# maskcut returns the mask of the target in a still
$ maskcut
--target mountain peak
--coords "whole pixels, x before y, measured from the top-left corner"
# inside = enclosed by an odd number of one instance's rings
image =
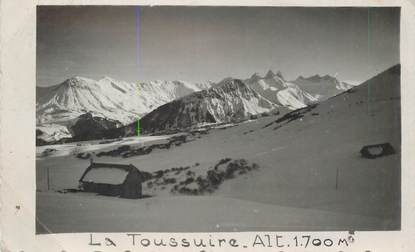
[[[74,76],[68,79],[66,80],[71,81],[83,81],[85,78],[81,76]]]
[[[256,80],[261,79],[261,76],[256,72],[249,78],[252,80]]]
[[[266,74],[264,78],[265,79],[271,79],[277,77],[283,80],[284,80],[284,78],[281,72],[282,71],[277,71],[277,73],[275,73],[271,70],[269,70]]]
[[[327,74],[322,76],[318,74],[316,74],[306,78],[305,78],[301,76],[298,78],[296,79],[305,79],[314,82],[319,82],[323,80],[328,81],[334,82],[338,82],[337,78]]]
[[[248,88],[246,84],[242,81],[240,79],[236,79],[232,78],[229,77],[224,79],[216,85],[214,87],[226,90],[234,90],[238,89],[243,90],[247,90]]]
[[[115,80],[111,77],[109,76],[102,76],[100,80],[114,81]]]
[[[316,75],[313,75],[305,79],[312,80],[316,80],[317,81],[321,79],[321,76],[318,74],[314,74]]]
[[[235,80],[231,77],[227,77],[221,80],[221,81],[216,84],[219,85],[224,85],[229,83],[233,83],[233,80]]]
[[[337,79],[327,74],[323,76],[318,74],[316,74],[309,77],[304,78],[299,78],[297,79],[304,80],[305,80],[313,82],[318,82],[325,81],[336,82]]]
[[[276,76],[281,77],[279,78],[284,79],[282,74],[281,71],[278,71],[276,74]]]
[[[327,74],[323,76],[322,79],[329,80],[334,80],[332,81],[336,80],[337,82],[337,78]]]
[[[266,79],[272,78],[276,76],[276,75],[272,70],[268,70],[268,71],[265,76]]]
[[[78,76],[74,76],[66,80],[62,83],[64,85],[74,87],[79,86],[83,86],[87,83],[92,82],[94,81],[92,80],[84,77]]]

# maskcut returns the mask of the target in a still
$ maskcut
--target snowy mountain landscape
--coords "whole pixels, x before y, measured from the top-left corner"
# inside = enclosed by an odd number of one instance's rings
[[[250,78],[244,81],[254,90],[277,105],[286,107],[291,110],[301,108],[313,103],[319,102],[320,93],[325,91],[322,85],[320,90],[312,90],[315,92],[306,92],[296,84],[286,81],[283,76],[281,72],[273,73],[270,69],[266,75],[262,77],[256,73]],[[345,89],[339,89],[339,92],[347,90]]]
[[[173,232],[252,231],[395,230],[400,228],[400,65],[395,65],[357,86],[351,86],[332,77],[315,75],[307,78],[300,77],[293,81],[287,81],[280,72],[269,72],[262,77],[256,73],[246,80],[227,78],[217,83],[193,84],[182,82],[150,82],[139,86],[107,78],[97,81],[79,77],[70,79],[57,86],[38,88],[37,115],[39,135],[49,139],[55,134],[56,138],[79,136],[66,143],[44,144],[36,147],[37,233],[92,232],[124,232],[133,230],[143,232]],[[80,177],[88,166],[91,159],[103,163],[132,164],[140,170],[145,178],[142,184],[143,198],[135,200],[79,192],[78,187]],[[366,145],[388,143],[395,149],[393,154],[373,159],[364,158],[359,152]],[[140,124],[141,135],[137,136],[137,124]]]
[[[79,140],[91,140],[91,136],[84,138],[73,129],[74,125],[78,124],[77,128],[82,127],[80,120],[85,114],[91,114],[96,120],[105,121],[108,126],[114,120],[113,127],[108,128],[120,132],[125,132],[125,125],[129,133],[120,133],[120,136],[130,136],[136,132],[136,121],[140,119],[143,130],[147,132],[164,129],[189,127],[205,123],[216,123],[247,119],[251,116],[269,112],[278,113],[298,109],[324,100],[348,89],[352,86],[327,75],[322,78],[311,77],[305,81],[298,81],[292,82],[286,81],[280,71],[275,75],[270,69],[264,77],[254,73],[251,78],[244,80],[226,78],[218,83],[209,82],[201,83],[193,83],[181,81],[155,81],[135,83],[130,83],[105,77],[97,81],[87,78],[77,76],[66,80],[60,84],[48,87],[37,87],[36,117],[37,121],[37,144],[41,145]],[[96,139],[114,136],[115,133],[104,133],[96,135]],[[91,128],[91,123],[86,127]]]
[[[38,124],[49,123],[65,123],[87,112],[97,116],[119,121],[122,123],[128,123],[149,112],[159,106],[180,97],[205,88],[209,87],[210,83],[200,84],[193,84],[180,81],[155,81],[149,82],[131,83],[115,80],[109,77],[105,77],[97,81],[87,78],[77,76],[66,80],[62,83],[55,86],[37,88],[37,106],[36,108]]]
[[[308,93],[313,94],[318,94],[315,98],[316,100],[321,101],[325,100],[339,93],[339,91],[350,89],[353,85],[340,81],[334,77],[327,75],[322,76],[318,75],[314,75],[307,78],[300,76],[292,82],[299,86],[303,90]]]

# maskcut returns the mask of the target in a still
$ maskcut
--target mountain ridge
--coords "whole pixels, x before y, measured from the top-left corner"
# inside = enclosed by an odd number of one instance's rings
[[[66,80],[59,84],[48,87],[37,87],[37,92],[36,115],[38,124],[49,123],[57,123],[64,124],[87,112],[97,116],[105,117],[113,120],[117,120],[125,124],[130,122],[159,106],[174,99],[210,86],[208,83],[196,84],[191,84],[179,81],[159,81],[132,83],[117,80],[107,77],[96,80],[83,77],[76,76]]]
[[[316,94],[315,98],[320,101],[320,102],[338,94],[349,89],[355,86],[343,81],[338,80],[337,78],[327,74],[322,76],[317,74],[307,77],[300,76],[291,82],[294,83],[307,93]]]
[[[233,120],[240,120],[248,116],[270,111],[278,108],[273,103],[259,95],[241,80],[227,78],[208,89],[202,90],[185,96],[163,105],[154,110],[140,119],[140,130],[144,133],[152,133],[158,131],[193,127],[205,123],[218,123],[229,122]],[[116,137],[125,136],[133,136],[136,132],[136,122],[121,128],[116,135]]]
[[[43,135],[44,139],[51,139],[58,140],[59,136],[68,136],[61,126],[67,127],[69,131],[79,118],[88,113],[94,117],[106,119],[110,121],[118,121],[123,125],[135,124],[138,118],[142,118],[166,104],[176,100],[181,100],[173,103],[185,110],[185,103],[192,104],[200,108],[196,111],[202,115],[194,115],[195,121],[201,123],[212,122],[224,122],[248,117],[249,115],[267,112],[274,110],[293,110],[322,101],[343,91],[347,90],[348,86],[338,86],[339,81],[328,75],[323,76],[313,75],[313,83],[319,78],[326,81],[317,88],[324,88],[328,85],[332,90],[329,95],[316,94],[306,91],[305,83],[298,84],[294,82],[286,80],[280,71],[268,70],[264,76],[254,73],[250,78],[243,80],[228,77],[218,82],[194,83],[176,80],[172,81],[157,80],[148,82],[131,83],[122,81],[106,76],[96,80],[80,76],[75,76],[53,86],[36,88],[36,120],[39,130],[49,133]],[[180,118],[187,120],[186,127],[194,123],[189,123],[190,118],[181,112]],[[56,133],[51,129],[45,131],[46,127],[56,127]],[[317,89],[313,92],[323,92]],[[213,88],[210,92],[205,90]],[[175,122],[176,126],[182,125]],[[174,125],[169,121],[170,126]],[[202,122],[203,117],[206,121]]]

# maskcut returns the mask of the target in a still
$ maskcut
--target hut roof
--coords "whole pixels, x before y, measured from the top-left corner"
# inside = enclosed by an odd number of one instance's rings
[[[396,153],[395,150],[390,143],[381,143],[379,144],[367,145],[363,147],[362,148],[360,151],[361,155],[366,158],[376,158],[388,155],[391,155]]]
[[[131,165],[116,164],[106,163],[91,163],[79,180],[81,182],[89,182],[98,183],[111,184],[115,185],[122,184],[125,180],[129,172],[133,169],[139,170],[135,166]]]

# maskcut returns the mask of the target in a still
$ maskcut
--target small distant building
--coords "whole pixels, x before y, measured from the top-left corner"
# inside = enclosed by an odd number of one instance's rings
[[[92,192],[109,196],[117,196],[124,198],[136,199],[142,197],[142,187],[143,177],[140,171],[135,166],[131,165],[104,163],[96,163],[91,160],[89,167],[85,171],[79,180],[79,185],[80,189],[86,192]]]
[[[362,149],[360,151],[362,157],[366,158],[373,159],[384,156],[391,155],[396,153],[394,149],[390,143],[382,143],[380,144],[369,145],[362,147]]]

